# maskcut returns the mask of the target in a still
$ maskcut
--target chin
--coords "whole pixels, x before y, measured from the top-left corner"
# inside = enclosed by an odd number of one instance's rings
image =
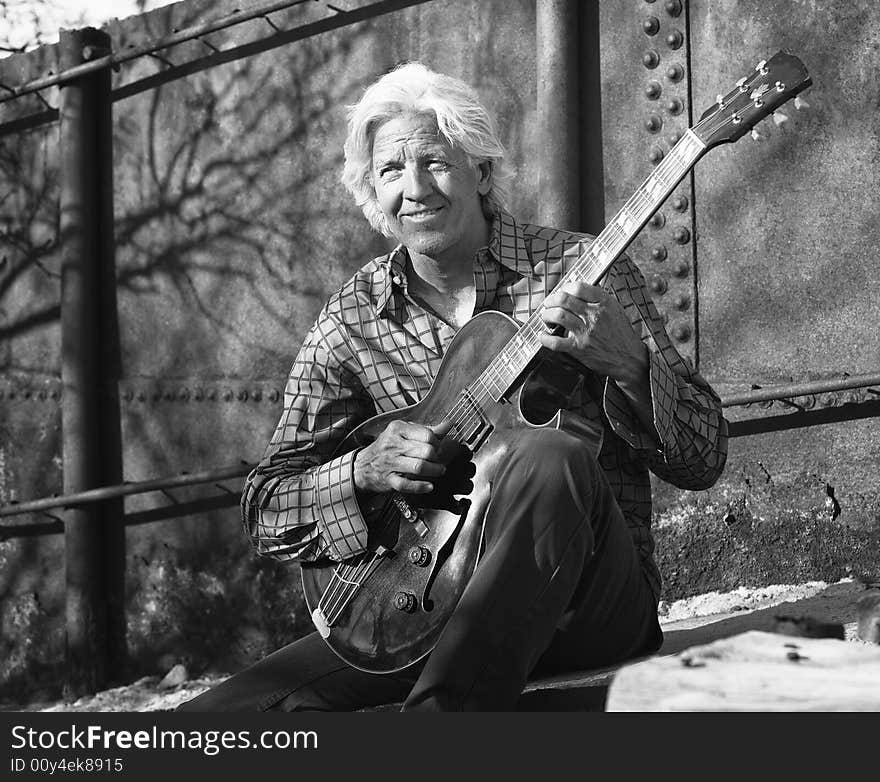
[[[419,232],[417,233],[411,233],[402,237],[402,241],[408,249],[426,255],[432,255],[440,253],[452,246],[455,242],[454,238],[442,233],[426,232]]]

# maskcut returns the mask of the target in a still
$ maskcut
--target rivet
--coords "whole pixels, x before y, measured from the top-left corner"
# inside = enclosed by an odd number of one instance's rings
[[[248,391],[243,389],[238,392],[237,397],[238,401],[246,401],[248,398]]]
[[[690,232],[687,228],[683,227],[679,227],[674,231],[673,236],[675,242],[681,245],[686,244],[690,241]]]
[[[16,393],[13,389],[8,392],[8,398],[13,401],[16,397]]]
[[[138,401],[143,402],[146,400],[146,394],[143,390],[139,390],[141,391],[138,391],[137,396]]]
[[[53,389],[50,393],[50,397],[54,400],[55,400],[59,399],[61,394],[59,390],[55,390]]]
[[[269,400],[274,403],[278,401],[280,397],[279,391],[277,389],[273,389],[269,394]]]
[[[650,100],[657,100],[660,96],[662,92],[662,87],[659,82],[655,80],[651,80],[646,86],[644,92],[646,97]]]
[[[679,310],[685,310],[689,308],[690,302],[690,297],[685,294],[679,294],[674,301],[674,307]]]
[[[157,389],[152,392],[151,397],[152,401],[156,402],[160,400],[161,398],[161,392]]]
[[[164,399],[167,401],[172,401],[175,397],[173,390],[169,389],[164,392]]]
[[[652,275],[650,282],[650,287],[653,292],[659,295],[663,295],[667,289],[667,284],[665,279],[658,275]]]
[[[45,389],[41,389],[37,394],[39,399],[42,400],[46,400],[47,396],[47,393]]]
[[[190,397],[190,391],[186,388],[181,388],[178,393],[178,399],[182,401],[187,401]]]
[[[670,147],[674,147],[681,139],[684,133],[678,131],[673,133],[668,136],[668,142]]]
[[[660,24],[658,19],[653,16],[648,16],[643,21],[642,28],[646,35],[653,36],[658,33]]]
[[[690,267],[689,263],[685,260],[681,260],[676,264],[674,272],[677,277],[686,277],[689,273]]]
[[[678,324],[673,331],[673,335],[676,340],[680,342],[684,342],[688,341],[691,335],[690,327],[686,324]]]
[[[650,219],[649,224],[654,228],[662,228],[665,224],[665,215],[661,212],[656,212]]]
[[[31,390],[29,389],[25,389],[22,394],[23,398],[26,399],[30,399],[32,394]]]
[[[259,402],[262,398],[262,394],[261,390],[258,389],[253,391],[251,396],[253,400]]]
[[[676,50],[682,46],[683,42],[683,35],[680,30],[676,29],[666,36],[666,43],[671,49]]]
[[[663,150],[659,147],[655,146],[650,149],[648,157],[650,162],[654,164],[659,164],[663,157]]]
[[[651,49],[644,52],[642,56],[642,61],[644,66],[649,69],[655,69],[659,64],[660,60],[660,56],[655,50]]]
[[[674,116],[679,114],[683,111],[683,106],[682,102],[678,98],[674,98],[666,104],[666,109],[668,113]]]
[[[652,248],[651,253],[652,259],[659,262],[667,259],[667,251],[664,245],[657,245]]]
[[[679,212],[683,212],[687,210],[688,206],[688,201],[687,197],[682,195],[678,195],[673,199],[672,204],[673,209]]]
[[[210,401],[214,401],[217,399],[218,393],[216,389],[211,389],[208,393],[207,397]]]
[[[683,67],[677,63],[669,65],[666,71],[666,78],[673,82],[678,82],[683,78],[684,72]]]
[[[228,389],[224,391],[223,396],[224,401],[228,402],[233,400],[234,396],[234,394],[232,390]]]
[[[654,114],[650,114],[645,120],[644,125],[645,129],[651,132],[655,132],[659,131],[662,126],[662,120],[658,115]]]
[[[195,401],[202,401],[205,395],[203,389],[199,387],[195,389],[193,397]]]
[[[134,397],[134,392],[130,389],[126,389],[123,393],[123,399],[126,401],[132,401]]]
[[[666,0],[664,7],[668,14],[673,17],[678,17],[681,13],[682,9],[682,5],[680,0]]]

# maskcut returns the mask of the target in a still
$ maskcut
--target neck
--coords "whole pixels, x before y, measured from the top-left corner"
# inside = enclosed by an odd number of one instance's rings
[[[453,248],[434,254],[427,254],[409,250],[409,259],[417,285],[430,288],[440,293],[452,293],[473,286],[473,263],[477,252],[488,245],[491,231],[491,223],[482,219],[472,232]],[[415,281],[411,279],[410,285]]]

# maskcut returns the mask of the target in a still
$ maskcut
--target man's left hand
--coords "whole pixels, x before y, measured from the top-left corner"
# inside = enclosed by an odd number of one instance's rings
[[[622,306],[616,298],[600,287],[580,282],[570,282],[552,292],[545,300],[541,316],[548,327],[559,326],[566,330],[564,337],[546,333],[540,335],[541,344],[548,349],[569,354],[591,370],[625,384],[638,382],[647,374],[648,350],[634,331]]]

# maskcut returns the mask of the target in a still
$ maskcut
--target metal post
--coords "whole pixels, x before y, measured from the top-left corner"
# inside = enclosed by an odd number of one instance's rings
[[[538,220],[543,224],[574,230],[585,230],[597,233],[604,225],[604,210],[601,145],[601,111],[598,57],[598,3],[594,0],[536,0],[538,151],[539,165]]]
[[[64,85],[60,98],[60,234],[62,249],[61,298],[61,353],[64,493],[78,492],[100,486],[103,481],[101,407],[102,372],[101,291],[105,287],[103,270],[113,265],[112,219],[112,174],[110,72],[106,68]],[[69,509],[65,519],[67,666],[65,694],[70,699],[97,690],[108,682],[108,565],[104,534],[103,509],[98,505]],[[91,52],[110,49],[109,35],[90,28],[60,32],[61,67],[70,68],[83,62]]]

